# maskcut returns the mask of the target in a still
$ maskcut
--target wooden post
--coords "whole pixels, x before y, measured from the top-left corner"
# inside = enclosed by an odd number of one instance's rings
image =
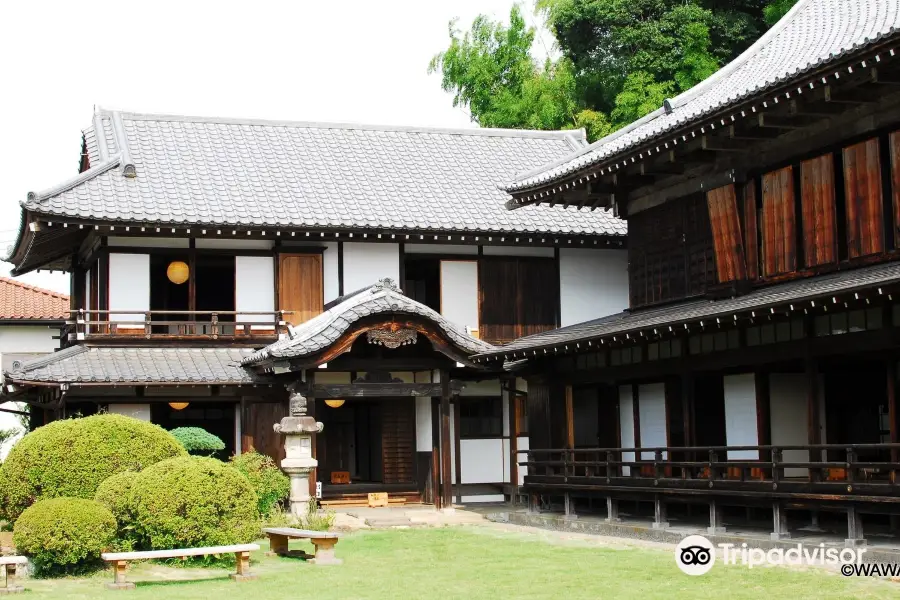
[[[710,524],[708,528],[708,533],[713,535],[718,534],[722,534],[726,532],[722,517],[722,508],[718,501],[713,499],[709,501],[710,520]]]
[[[437,509],[442,508],[441,475],[441,467],[442,463],[440,437],[440,398],[432,398],[432,410],[431,412],[432,424],[432,501]]]
[[[566,449],[574,449],[575,445],[574,436],[574,419],[573,396],[573,390],[572,385],[568,384],[565,387],[565,408],[566,430]]]
[[[851,504],[847,509],[848,527],[848,537],[845,541],[845,546],[850,547],[859,547],[867,545],[863,533],[863,527],[859,511],[856,505]]]
[[[764,371],[757,371],[754,375],[754,380],[757,420],[758,445],[763,446],[771,444],[770,394],[769,373]],[[761,461],[769,461],[768,453],[760,452],[758,459]]]
[[[235,581],[246,581],[256,579],[256,576],[250,572],[250,551],[235,552],[236,562],[236,572],[230,575],[231,579]]]
[[[134,589],[136,584],[126,581],[127,561],[114,561],[113,566],[114,582],[106,584],[108,589],[121,590]]]
[[[771,540],[780,540],[790,538],[790,535],[788,527],[786,510],[782,503],[778,501],[772,503],[773,519],[773,531],[770,535]]]
[[[892,357],[886,361],[886,385],[887,403],[889,423],[889,439],[892,444],[896,444],[900,439],[900,431],[898,431],[898,421],[896,391],[896,383],[897,377],[896,366],[896,362]],[[900,451],[895,448],[890,451],[891,463],[897,463],[900,459]],[[891,483],[897,483],[897,472],[893,467],[890,471],[890,479]]]
[[[807,389],[808,429],[808,445],[819,445],[821,440],[820,431],[820,416],[818,396],[819,385],[818,384],[818,371],[816,363],[814,359],[808,357],[806,361]],[[809,468],[809,480],[812,482],[818,481],[822,478],[819,469]],[[822,459],[820,450],[812,450],[808,453],[810,462],[820,462]]]
[[[441,483],[442,509],[452,509],[452,474],[450,422],[450,384],[448,371],[443,370],[440,372],[441,384],[440,419],[441,423],[441,459],[442,465],[441,472],[442,478]]]
[[[652,525],[652,529],[666,529],[670,526],[667,520],[667,514],[665,502],[660,494],[654,494],[654,521]]]
[[[462,483],[461,470],[461,453],[460,398],[459,393],[453,393],[453,410],[454,426],[453,430],[454,434],[454,467],[456,479],[456,502],[461,505],[462,502],[461,487]]]
[[[520,417],[519,412],[519,403],[515,388],[516,380],[513,378],[507,380],[508,417],[509,425],[509,442],[510,454],[509,458],[510,496],[511,505],[516,506],[518,498],[518,426]]]
[[[618,507],[618,500],[610,496],[606,496],[607,508],[607,515],[606,519],[605,519],[607,523],[616,523],[620,521]]]
[[[574,508],[574,503],[570,493],[567,490],[564,494],[564,519],[576,519],[577,515]]]

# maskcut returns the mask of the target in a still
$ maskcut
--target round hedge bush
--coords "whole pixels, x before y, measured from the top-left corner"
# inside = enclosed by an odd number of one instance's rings
[[[231,464],[246,477],[255,490],[257,497],[257,506],[260,516],[267,516],[278,502],[288,496],[290,489],[290,480],[280,469],[272,458],[254,450],[240,455],[236,455],[231,458]]]
[[[151,466],[140,473],[132,488],[131,500],[134,508],[135,527],[143,545],[155,549],[226,545],[251,542],[260,532],[256,495],[247,479],[234,468],[215,459],[199,457],[184,457],[166,460]]]
[[[56,421],[28,433],[13,447],[4,463],[0,467],[0,517],[14,522],[25,508],[39,500],[63,496],[92,499],[101,483],[112,475],[125,471],[138,471],[164,459],[186,455],[185,450],[172,435],[159,426],[121,415],[103,414],[87,417]]]
[[[109,477],[100,484],[95,495],[94,500],[108,508],[116,520],[117,524],[117,530],[115,548],[119,551],[129,551],[135,548],[137,542],[134,524],[134,511],[131,496],[132,488],[138,476],[138,472],[126,471]]]
[[[100,553],[112,545],[116,530],[116,521],[110,510],[96,501],[77,498],[61,497],[39,501],[23,511],[14,526],[13,538],[17,551],[31,558],[39,574],[56,574],[81,572],[100,565]]]
[[[225,449],[225,444],[218,436],[214,435],[199,427],[181,427],[170,430],[170,432],[183,446],[189,453],[204,456],[208,456],[213,453]]]

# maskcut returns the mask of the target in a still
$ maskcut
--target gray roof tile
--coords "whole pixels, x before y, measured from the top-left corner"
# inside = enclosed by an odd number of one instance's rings
[[[661,108],[628,126],[570,155],[519,175],[504,187],[509,193],[548,185],[582,169],[612,159],[622,153],[709,114],[781,84],[894,33],[900,26],[900,0],[801,0],[790,12],[747,50],[712,76],[672,100],[673,111],[668,114]]]
[[[456,130],[237,120],[137,114],[99,111],[85,133],[91,165],[88,175],[30,196],[24,208],[43,214],[92,220],[160,223],[181,225],[358,228],[499,233],[529,232],[626,235],[626,223],[601,210],[588,215],[571,211],[508,213],[504,207],[506,196],[499,187],[517,173],[565,156],[584,145],[583,133],[485,129]],[[123,176],[125,164],[134,165],[136,177]]]

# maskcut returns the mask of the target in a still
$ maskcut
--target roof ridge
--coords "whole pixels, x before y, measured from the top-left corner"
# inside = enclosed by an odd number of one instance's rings
[[[300,121],[269,119],[197,116],[157,113],[141,113],[98,109],[97,115],[111,118],[117,114],[123,119],[151,121],[162,121],[257,126],[306,128],[315,129],[335,129],[350,130],[439,134],[550,139],[566,140],[579,130],[543,130],[500,128],[462,128],[369,124],[348,122]]]
[[[27,193],[26,202],[19,202],[23,205],[27,202],[39,202],[45,199],[65,192],[119,165],[121,158],[118,154],[111,157],[107,160],[80,173],[74,177],[55,186],[38,192],[31,191]]]
[[[0,283],[3,283],[16,286],[28,290],[41,293],[62,300],[69,300],[70,296],[41,287],[22,282],[10,277],[6,277],[0,276]]]
[[[27,372],[79,354],[90,351],[89,347],[82,345],[77,345],[53,352],[49,354],[24,363],[14,372]]]

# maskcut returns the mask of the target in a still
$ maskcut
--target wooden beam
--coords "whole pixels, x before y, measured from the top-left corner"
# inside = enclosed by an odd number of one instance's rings
[[[851,104],[863,104],[874,103],[878,101],[878,95],[873,93],[869,90],[856,88],[847,90],[835,91],[830,84],[824,87],[825,102]]]
[[[453,411],[454,425],[453,429],[454,435],[454,458],[455,456],[454,466],[456,482],[456,502],[462,504],[461,489],[461,426],[460,407],[461,401],[458,393],[452,393],[453,401]]]
[[[829,117],[846,112],[847,107],[836,103],[829,103],[824,101],[800,103],[798,100],[791,100],[790,105],[789,114],[796,116],[812,116]]]
[[[739,129],[734,125],[729,125],[729,139],[736,140],[746,140],[750,141],[757,140],[769,140],[775,138],[781,134],[780,130],[772,129],[753,128],[745,129]]]
[[[746,152],[750,149],[750,145],[745,142],[728,138],[715,136],[703,135],[701,138],[701,149],[714,152]]]
[[[790,129],[800,129],[809,126],[819,120],[818,118],[801,115],[774,115],[761,112],[758,116],[758,123],[759,127],[767,128]]]
[[[431,475],[432,492],[431,490],[432,501],[436,508],[440,509],[442,505],[441,479],[442,458],[440,439],[441,432],[440,411],[440,398],[431,398],[432,443],[432,471]]]
[[[442,392],[442,384],[418,383],[353,383],[349,384],[315,384],[311,390],[315,397],[322,398],[371,397],[431,397],[440,396]],[[461,383],[453,381],[454,386],[459,389]]]
[[[757,443],[760,445],[769,445],[771,441],[770,394],[770,380],[768,371],[758,370],[754,374],[754,381],[756,408],[757,424]],[[762,452],[759,457],[760,460],[769,460],[769,456],[763,456]]]
[[[641,447],[640,423],[639,396],[639,384],[632,384],[632,403],[634,438],[634,447],[637,448]],[[636,453],[635,460],[640,460],[640,453]]]
[[[872,67],[870,73],[870,82],[873,83],[885,85],[900,85],[900,76],[895,73],[888,73],[875,67]]]
[[[565,385],[565,408],[566,430],[566,448],[570,449],[574,449],[575,445],[574,436],[574,418],[573,395],[573,390],[572,385]]]
[[[452,477],[451,473],[452,465],[451,457],[450,412],[450,401],[451,391],[448,371],[443,369],[440,373],[440,394],[441,448],[441,491],[442,499],[441,504],[442,508],[452,508]]]

